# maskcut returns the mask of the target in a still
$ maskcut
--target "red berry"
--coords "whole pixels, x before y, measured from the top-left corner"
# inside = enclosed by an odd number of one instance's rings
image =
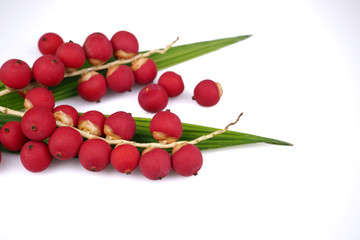
[[[194,90],[194,92],[193,99],[196,100],[199,105],[203,106],[208,107],[216,105],[219,101],[222,94],[222,88],[220,84],[208,79],[202,81],[197,84]]]
[[[34,62],[32,70],[33,71],[33,75],[36,80],[42,84],[46,86],[53,86],[57,85],[63,80],[65,72],[65,67],[61,59],[53,55],[45,55],[40,57]]]
[[[183,176],[187,176],[196,175],[202,166],[203,162],[203,158],[201,152],[197,146],[190,144],[186,144],[188,145],[183,146],[172,155],[172,166],[174,170],[174,171]]]
[[[110,156],[112,148],[111,147],[108,143],[101,139],[92,139],[85,141],[81,146],[79,152],[79,160],[83,167],[88,170],[91,171],[96,172],[104,170],[109,164],[110,162]]]
[[[93,71],[83,74],[79,81],[77,89],[79,95],[84,99],[91,102],[97,102],[106,94],[107,88],[106,81],[105,77],[101,74],[97,72]]]
[[[50,111],[52,111],[55,105],[55,99],[51,90],[50,92],[47,88],[43,87],[36,87],[38,88],[31,89],[25,96],[24,106],[26,110],[28,110],[33,107],[38,106],[44,107]]]
[[[166,91],[164,88],[157,84],[150,84],[142,89],[139,93],[138,97],[138,101],[141,107],[145,110],[149,112],[155,113],[160,111],[164,109],[167,105],[168,101],[168,96]]]
[[[106,75],[106,79],[108,87],[115,92],[121,93],[126,91],[130,91],[133,85],[134,85],[135,79],[134,74],[130,67],[129,67],[125,65],[117,65],[109,68]]]
[[[56,121],[54,115],[50,111],[43,107],[34,107],[27,111],[26,111],[24,115],[21,120],[21,128],[25,136],[32,140],[41,141],[49,137],[56,127]]]
[[[29,140],[23,133],[21,129],[21,123],[16,121],[11,121],[6,123],[2,126],[2,127],[0,131],[0,141],[3,146],[8,150],[11,151],[20,151],[24,144]]]
[[[59,46],[64,42],[62,38],[57,34],[56,33],[48,32],[50,33],[45,33],[45,34],[41,36],[38,42],[38,47],[40,51],[43,55],[47,55],[49,54],[54,56]]]
[[[41,141],[29,141],[23,146],[21,150],[20,155],[21,162],[26,169],[31,172],[40,172],[46,169],[50,164],[52,160],[52,157],[48,149],[48,148],[47,144]]]
[[[71,41],[70,42],[64,43],[60,45],[56,52],[56,56],[60,58],[63,62],[68,72],[72,72],[82,67],[86,60],[85,52],[84,51],[82,47],[78,44]]]
[[[167,92],[169,97],[174,97],[179,95],[183,92],[184,88],[184,84],[181,76],[175,72],[169,71],[164,73],[159,77],[158,84],[165,88],[165,89]]]
[[[55,130],[51,135],[49,138],[48,144],[49,150],[52,156],[60,160],[67,160],[73,158],[78,154],[80,147],[83,142],[83,139],[81,135],[78,131],[73,128],[66,126],[62,127],[60,127]]]
[[[25,62],[21,60],[15,59],[10,59],[4,63],[0,69],[0,81],[6,86],[10,88],[19,89],[24,88],[30,83],[32,74],[31,75],[31,70],[28,64]]]
[[[139,47],[138,41],[136,37],[131,33],[127,31],[118,31],[112,36],[111,41],[112,47],[113,45],[114,55],[119,59],[128,59],[133,57],[138,53]]]
[[[78,111],[73,107],[69,105],[60,105],[56,107],[55,107],[52,112],[56,120],[62,122],[62,123],[72,127],[77,127],[78,123],[79,115]]]
[[[86,39],[83,45],[83,48],[85,52],[87,58],[90,63],[95,66],[101,65],[103,64],[112,57],[113,53],[113,49],[110,41],[104,34],[97,32],[89,35]]]
[[[112,151],[110,156],[110,160],[113,167],[118,171],[122,173],[130,174],[138,165],[140,157],[140,154],[137,148],[131,145],[127,144],[123,144],[115,147]]]
[[[155,78],[157,74],[157,68],[156,64],[152,59],[143,57],[132,62],[132,63],[131,67],[134,72],[135,80],[135,82],[139,84],[144,85],[151,83]]]
[[[171,170],[171,158],[169,153],[163,149],[157,148],[156,148],[147,152],[141,156],[139,163],[139,168],[142,174],[149,179],[154,180],[160,180],[169,174]]]
[[[103,131],[106,118],[104,114],[98,111],[94,110],[86,112],[79,117],[78,125],[78,129],[89,133],[97,136],[101,136],[105,133]]]
[[[106,136],[107,139],[118,139],[131,140],[135,134],[136,126],[136,125],[135,121],[131,115],[131,114],[121,111],[119,111],[112,114],[105,120],[104,127],[104,132]]]
[[[175,114],[169,111],[163,111],[156,113],[151,120],[149,125],[150,131],[154,138],[159,141],[163,143],[171,143],[176,141],[181,137],[183,129],[181,121],[179,117]]]

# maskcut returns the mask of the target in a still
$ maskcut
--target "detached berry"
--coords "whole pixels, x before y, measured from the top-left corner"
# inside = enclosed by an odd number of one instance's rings
[[[98,111],[94,110],[86,112],[79,117],[78,125],[78,129],[89,133],[97,136],[101,136],[105,133],[103,131],[106,118],[104,114]]]
[[[170,173],[171,169],[171,161],[170,154],[166,151],[163,149],[157,148],[147,151],[147,152],[141,156],[139,163],[139,168],[142,174],[149,179],[154,180],[160,180],[165,177]]]
[[[60,58],[57,57],[52,55],[44,55],[39,58],[34,62],[32,70],[33,71],[33,75],[36,80],[42,84],[46,86],[55,86],[57,85],[63,80],[65,72],[65,67],[63,63]]]
[[[149,128],[151,133],[155,139],[163,143],[171,143],[176,141],[181,137],[183,129],[181,121],[179,117],[175,114],[167,110],[168,111],[165,111],[159,112],[155,114],[150,122]]]
[[[72,127],[77,127],[78,123],[79,115],[78,111],[73,107],[69,105],[60,105],[56,107],[55,107],[52,112],[56,120],[62,122],[62,123]]]
[[[63,40],[58,34],[49,32],[51,33],[46,33],[40,37],[40,38],[38,41],[38,47],[40,51],[43,55],[55,55],[56,52],[59,46],[64,42]]]
[[[82,67],[86,60],[85,52],[84,51],[82,47],[78,44],[71,41],[70,42],[64,43],[60,45],[56,52],[56,56],[60,58],[63,62],[66,68],[67,72],[72,72]]]
[[[48,88],[40,87],[36,87],[38,88],[31,89],[25,96],[24,106],[27,111],[31,108],[36,106],[41,107],[45,107],[47,110],[52,111],[55,105],[55,99],[52,92],[47,89]]]
[[[96,33],[90,34],[86,39],[83,45],[83,48],[85,52],[87,58],[90,63],[95,66],[98,66],[103,64],[112,57],[113,53],[113,49],[110,41],[104,34],[97,32]]]
[[[81,145],[83,143],[83,139],[81,135],[78,131],[73,128],[65,126],[64,127],[60,127],[55,130],[51,135],[49,138],[48,144],[49,150],[52,156],[60,160],[68,160],[75,157],[78,153]]]
[[[16,121],[12,121],[5,123],[2,127],[0,131],[0,141],[1,143],[7,150],[17,152],[15,151],[20,151],[24,144],[29,140],[23,133],[21,129],[21,123]]]
[[[167,92],[169,97],[175,97],[179,95],[183,92],[184,88],[184,84],[181,76],[175,72],[169,71],[164,73],[159,77],[158,84],[163,87]]]
[[[83,74],[79,81],[77,89],[79,95],[84,99],[91,102],[99,102],[102,97],[106,94],[107,88],[106,81],[105,77],[101,74],[97,72],[93,71]]]
[[[31,75],[31,70],[28,64],[25,62],[21,60],[17,59],[10,59],[4,63],[0,69],[0,81],[6,86],[10,88],[19,89],[24,88],[30,83],[32,74]]]
[[[137,168],[139,162],[140,156],[140,154],[137,148],[131,145],[127,144],[123,144],[115,147],[112,151],[110,156],[110,160],[112,165],[118,172],[123,173],[130,174],[133,170]]]
[[[134,85],[135,79],[134,74],[130,67],[129,67],[125,65],[117,65],[109,68],[106,75],[106,81],[109,88],[115,92],[121,93],[126,91],[130,91],[133,85]]]
[[[24,115],[21,120],[21,129],[25,136],[32,140],[41,141],[49,137],[56,127],[56,121],[54,115],[50,111],[43,107],[34,107],[27,111],[26,111]]]
[[[21,162],[26,169],[31,172],[40,172],[48,168],[52,160],[52,157],[48,149],[48,148],[47,144],[41,141],[29,141],[23,146],[21,150],[20,155]]]
[[[112,114],[105,120],[104,127],[104,132],[106,136],[107,139],[118,139],[131,140],[135,134],[136,126],[135,120],[133,118],[130,114],[122,111],[119,111]]]
[[[222,88],[220,84],[208,79],[202,81],[197,84],[194,90],[194,93],[193,98],[199,105],[207,107],[213,106],[217,104],[218,103],[223,92]]]
[[[141,107],[145,110],[149,112],[154,113],[158,112],[162,110],[167,106],[168,100],[168,95],[165,89],[159,85],[157,84],[150,84],[142,89],[139,93],[138,96],[138,101]]]
[[[176,151],[172,156],[172,166],[175,172],[179,174],[179,175],[186,176],[197,175],[198,171],[201,169],[203,162],[203,158],[201,152],[197,146],[191,144],[187,144]]]
[[[138,41],[136,37],[131,33],[127,31],[118,31],[112,36],[111,41],[112,47],[113,45],[114,55],[119,59],[128,59],[133,57],[138,53],[139,47]]]
[[[141,85],[145,85],[151,83],[155,78],[157,74],[157,68],[156,64],[152,59],[144,57],[142,57],[132,62],[132,63],[131,67],[134,72],[135,78],[135,82]]]
[[[88,170],[91,171],[96,172],[104,170],[109,164],[110,162],[111,147],[108,143],[101,139],[92,139],[85,141],[81,146],[79,152],[79,160],[83,167]]]

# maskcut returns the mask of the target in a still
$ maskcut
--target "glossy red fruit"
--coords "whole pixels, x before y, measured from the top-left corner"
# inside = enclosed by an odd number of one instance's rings
[[[207,79],[198,83],[195,88],[194,91],[193,99],[196,100],[197,103],[202,106],[208,107],[216,105],[218,103],[223,92],[222,88],[220,84],[208,79]]]
[[[151,83],[155,78],[157,74],[157,68],[156,64],[152,59],[144,57],[142,57],[132,62],[131,68],[134,71],[135,81],[137,84],[144,85]]]
[[[20,155],[21,162],[26,169],[31,172],[40,172],[48,168],[52,160],[52,157],[48,149],[48,148],[47,144],[41,141],[29,141],[23,146],[21,150]]]
[[[102,97],[106,94],[107,88],[106,81],[105,77],[101,74],[97,72],[93,71],[81,75],[83,76],[79,79],[79,80],[77,89],[78,93],[84,100],[92,102],[99,102]]]
[[[57,34],[55,33],[50,32],[43,35],[42,35],[38,41],[38,47],[40,51],[43,55],[55,55],[56,52],[59,46],[64,42],[62,38]]]
[[[184,176],[188,176],[197,175],[198,172],[201,168],[203,163],[203,159],[202,154],[198,147],[195,147],[197,146],[190,144],[188,144],[182,147],[174,153],[173,154],[171,158],[172,160],[172,167],[177,174]]]
[[[28,64],[25,62],[21,60],[17,59],[10,59],[4,63],[0,69],[0,81],[6,86],[10,88],[19,89],[24,88],[30,83],[32,75],[31,70]]]
[[[61,59],[65,66],[68,72],[72,72],[78,69],[83,66],[86,60],[86,56],[84,51],[81,45],[78,44],[71,41],[69,42],[61,44],[57,50],[55,55]]]
[[[90,111],[88,111],[83,114],[79,117],[78,125],[78,129],[89,133],[97,136],[101,136],[105,133],[103,131],[106,118],[104,114],[98,111],[94,110]]]
[[[112,47],[113,45],[114,55],[119,59],[128,59],[133,57],[138,53],[139,47],[138,41],[134,34],[131,33],[127,31],[118,31],[112,36],[111,41]]]
[[[160,180],[165,177],[170,173],[171,169],[171,158],[169,153],[163,149],[157,148],[156,148],[147,152],[140,157],[139,166],[139,168],[142,174],[149,179],[154,180]]]
[[[112,165],[115,169],[121,173],[123,173],[130,174],[133,170],[137,168],[139,162],[140,156],[140,154],[137,148],[131,145],[127,144],[123,144],[115,147],[112,151],[110,156],[110,160]]]
[[[63,80],[65,72],[65,67],[61,59],[53,55],[45,55],[40,57],[34,62],[32,70],[34,78],[40,83],[46,86],[55,86],[59,84]]]
[[[43,107],[34,107],[27,111],[26,111],[24,115],[21,120],[21,129],[25,136],[32,140],[41,141],[49,137],[56,127],[56,121],[54,115],[50,111]]]
[[[70,105],[60,105],[56,107],[55,107],[52,112],[56,120],[62,122],[62,123],[72,127],[77,127],[78,123],[79,115],[78,111],[73,107]]]
[[[0,141],[1,143],[7,150],[17,152],[15,151],[20,151],[24,144],[29,140],[23,133],[21,129],[21,123],[17,121],[12,121],[5,123],[2,127],[0,131]]]
[[[167,71],[161,75],[158,81],[158,84],[164,88],[167,92],[169,97],[175,97],[181,94],[184,90],[184,84],[181,76],[178,74],[172,71]]]
[[[86,39],[83,45],[83,48],[85,52],[87,58],[90,63],[95,66],[101,65],[111,58],[113,54],[113,50],[112,45],[110,41],[103,33],[96,32],[91,34],[90,34]]]
[[[133,118],[130,114],[123,111],[119,111],[112,114],[105,120],[104,127],[104,132],[106,136],[107,139],[118,139],[131,140],[135,134],[136,126],[135,120]]]
[[[126,91],[130,91],[135,82],[135,79],[134,74],[130,67],[126,65],[117,65],[109,68],[107,72],[106,77],[107,86],[112,90],[115,92],[121,93]]]
[[[168,111],[163,111],[156,113],[153,117],[150,122],[149,128],[151,133],[155,139],[163,143],[171,143],[176,141],[181,137],[183,129],[181,121],[179,117],[175,114],[167,110]]]
[[[55,105],[55,99],[53,95],[52,91],[51,91],[44,87],[36,87],[38,88],[31,89],[25,96],[24,106],[26,110],[28,110],[33,107],[37,106],[42,107],[44,107],[50,111],[52,111]]]
[[[55,130],[51,135],[49,138],[48,144],[49,150],[52,156],[60,160],[68,160],[73,158],[78,154],[80,147],[83,142],[83,139],[81,135],[78,131],[73,128],[65,126],[64,127],[60,127]]]
[[[111,147],[108,143],[101,139],[89,139],[91,140],[86,140],[81,146],[79,152],[79,158],[80,162],[84,168],[90,171],[96,172],[104,170],[109,164],[110,162],[110,156],[112,148]]]
[[[151,84],[141,89],[141,90],[138,95],[138,101],[141,107],[145,110],[149,112],[154,113],[158,112],[162,110],[167,106],[168,100],[168,96],[166,91],[164,88],[157,84]]]

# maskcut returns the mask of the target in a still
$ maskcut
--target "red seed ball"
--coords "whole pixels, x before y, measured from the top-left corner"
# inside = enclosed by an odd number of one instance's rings
[[[78,154],[80,147],[83,142],[83,139],[81,135],[78,131],[73,128],[65,126],[64,127],[60,127],[55,130],[51,135],[49,138],[48,144],[49,150],[52,156],[60,160],[68,160],[73,158]]]
[[[138,165],[140,157],[140,154],[137,148],[131,145],[127,144],[123,144],[115,147],[112,151],[110,156],[110,160],[112,165],[115,169],[121,173],[123,173],[130,174]]]
[[[25,136],[32,140],[41,141],[49,137],[56,127],[56,121],[54,115],[50,111],[43,107],[34,107],[27,111],[26,111],[24,115],[21,120],[21,128]]]
[[[53,95],[52,91],[51,91],[44,87],[36,87],[38,88],[31,89],[25,96],[24,106],[26,110],[28,110],[33,107],[36,106],[44,107],[50,111],[52,111],[55,105],[55,99]]]
[[[107,86],[112,90],[115,92],[121,93],[126,91],[130,91],[133,85],[134,85],[135,79],[134,74],[130,67],[125,65],[117,65],[109,68],[107,72],[106,77]]]
[[[198,172],[201,168],[203,163],[203,159],[202,154],[198,147],[195,147],[197,146],[190,144],[186,144],[188,145],[183,146],[172,155],[172,166],[175,172],[179,174],[179,175],[186,176],[197,175]]]
[[[23,133],[21,129],[21,123],[17,121],[12,121],[5,123],[2,127],[0,131],[0,141],[1,143],[7,150],[17,152],[15,151],[20,151],[24,144],[29,140]]]
[[[183,92],[184,88],[184,84],[182,78],[179,74],[176,73],[171,71],[167,71],[161,75],[158,81],[158,84],[162,86],[167,92],[169,97],[175,97],[179,95]]]
[[[84,100],[92,102],[99,102],[102,97],[106,94],[107,88],[106,81],[105,77],[101,74],[97,72],[93,71],[83,74],[79,81],[77,88],[78,93]]]
[[[166,91],[164,88],[157,84],[150,84],[142,89],[139,93],[138,97],[138,101],[141,107],[145,110],[149,112],[154,113],[158,112],[162,110],[167,106],[168,100],[168,96]]]
[[[119,59],[128,59],[133,57],[138,53],[139,47],[138,41],[136,37],[131,33],[127,31],[118,31],[112,36],[111,40],[110,40],[113,47],[114,53],[115,56]]]
[[[52,157],[48,149],[48,145],[45,143],[41,141],[29,141],[23,146],[21,150],[20,155],[21,162],[26,169],[31,172],[40,172],[46,169],[50,164],[52,160]]]
[[[104,132],[106,136],[107,139],[118,139],[131,140],[135,134],[136,126],[135,120],[133,118],[130,114],[123,111],[119,111],[112,114],[105,120],[104,127]]]
[[[83,66],[86,60],[86,58],[84,50],[81,45],[78,44],[71,41],[69,42],[61,44],[57,50],[55,55],[60,58],[63,62],[68,72],[72,72],[78,69]]]
[[[157,74],[157,68],[156,64],[152,59],[144,57],[142,57],[132,62],[131,68],[134,72],[135,80],[135,82],[141,85],[145,85],[151,83],[155,78]]]
[[[113,54],[113,50],[112,45],[110,41],[103,33],[96,32],[91,34],[85,39],[83,46],[84,50],[87,58],[90,63],[95,66],[101,65],[111,58]]]
[[[55,55],[56,52],[59,46],[64,42],[62,38],[57,34],[55,33],[50,32],[43,35],[42,35],[38,41],[38,47],[40,51],[43,55]]]
[[[79,115],[78,111],[73,107],[69,105],[60,105],[56,107],[55,107],[52,112],[56,120],[62,122],[62,123],[72,127],[77,127],[78,123]]]
[[[112,148],[111,147],[108,143],[101,139],[89,139],[91,140],[86,140],[81,146],[79,152],[79,160],[83,167],[88,170],[91,171],[96,172],[104,170],[109,164],[110,162],[110,156]]]
[[[39,82],[44,85],[47,86],[55,86],[59,84],[63,80],[65,72],[65,67],[61,59],[53,55],[45,55],[40,57],[34,62],[32,70],[34,78]]]
[[[216,105],[219,101],[222,94],[222,88],[220,84],[208,79],[202,81],[197,84],[194,90],[194,93],[193,98],[199,105],[203,106],[208,107]]]
[[[156,113],[153,117],[150,122],[149,128],[151,133],[155,139],[163,143],[171,143],[176,141],[181,137],[183,129],[181,121],[179,117],[175,114],[167,110],[168,111],[163,111]]]
[[[25,62],[21,60],[17,59],[10,59],[4,63],[0,69],[0,81],[6,86],[10,88],[19,89],[24,88],[30,83],[32,75],[31,70],[28,64]]]
[[[78,129],[89,133],[97,136],[101,136],[105,133],[103,131],[106,118],[104,114],[100,112],[95,110],[91,110],[86,112],[79,117],[78,125]]]
[[[169,153],[163,149],[157,148],[156,148],[147,152],[140,157],[139,166],[139,168],[142,174],[149,179],[154,180],[160,180],[165,177],[170,173],[171,169],[171,158]]]

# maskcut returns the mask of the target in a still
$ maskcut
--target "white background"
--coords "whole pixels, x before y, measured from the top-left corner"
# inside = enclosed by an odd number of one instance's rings
[[[170,100],[168,107],[185,122],[222,128],[235,119],[240,112],[245,112],[240,121],[232,130],[274,138],[294,143],[293,147],[257,144],[203,152],[204,164],[198,176],[185,178],[172,173],[161,181],[149,181],[137,171],[129,176],[118,173],[110,166],[102,172],[94,173],[84,170],[76,159],[68,161],[54,161],[46,171],[36,174],[28,172],[23,168],[17,154],[4,153],[0,168],[0,240],[25,239],[202,239],[264,239],[351,240],[360,239],[360,175],[359,124],[360,30],[360,4],[358,0],[230,1],[32,1],[1,0],[0,5],[0,64],[11,58],[21,58],[31,65],[40,55],[36,43],[42,34],[50,31],[59,33],[65,41],[71,40],[82,44],[87,35],[100,30],[110,38],[117,30],[129,30],[137,36],[142,50],[162,48],[179,36],[177,45],[247,34],[253,34],[251,38],[209,54],[167,69],[175,71],[182,75],[186,86],[185,92],[178,98]],[[132,112],[133,116],[152,117],[138,106],[136,93],[141,88],[135,87],[133,92],[120,95],[109,93],[99,104],[89,103],[77,97],[56,103],[73,105],[81,112],[96,109],[108,114],[121,110]],[[206,78],[212,79],[223,84],[224,94],[219,104],[211,108],[202,108],[190,99],[196,83]]]

